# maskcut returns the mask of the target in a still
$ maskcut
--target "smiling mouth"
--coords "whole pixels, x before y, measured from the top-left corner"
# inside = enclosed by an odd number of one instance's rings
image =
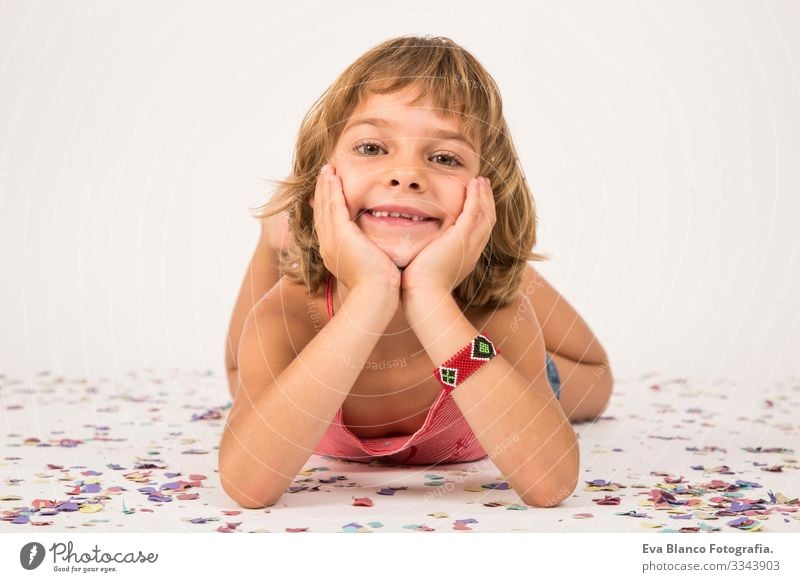
[[[399,213],[391,213],[364,209],[358,214],[364,216],[366,221],[391,226],[398,226],[402,227],[419,226],[439,223],[438,219],[430,217],[425,218],[421,217],[412,217],[408,215],[402,215]]]

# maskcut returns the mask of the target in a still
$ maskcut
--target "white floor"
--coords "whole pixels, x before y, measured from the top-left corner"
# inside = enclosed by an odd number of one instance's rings
[[[761,393],[729,381],[665,378],[652,374],[619,382],[606,416],[594,423],[575,426],[581,441],[582,479],[574,495],[557,508],[540,509],[523,505],[513,490],[504,488],[502,476],[488,459],[472,463],[426,467],[393,467],[342,462],[313,455],[293,485],[297,489],[266,510],[240,509],[220,488],[217,473],[217,447],[229,402],[225,378],[198,372],[175,372],[159,377],[149,370],[91,383],[43,374],[30,381],[0,377],[1,475],[0,493],[1,531],[63,532],[90,527],[102,531],[151,532],[252,531],[375,532],[451,531],[502,532],[608,532],[724,531],[800,532],[799,432],[800,380],[777,383]],[[598,505],[606,496],[619,499],[619,505]],[[153,498],[138,489],[148,487],[164,498]],[[669,504],[659,492],[675,495]],[[363,497],[369,505],[353,505]]]

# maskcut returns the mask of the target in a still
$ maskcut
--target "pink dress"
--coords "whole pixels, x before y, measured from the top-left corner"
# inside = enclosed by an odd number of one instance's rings
[[[411,435],[376,438],[361,438],[352,433],[342,421],[342,407],[338,410],[326,433],[313,453],[349,460],[365,462],[380,458],[398,463],[418,465],[475,461],[488,456],[449,393],[442,389],[431,406],[421,428]],[[327,301],[329,317],[333,318],[332,287],[332,277],[328,276]]]

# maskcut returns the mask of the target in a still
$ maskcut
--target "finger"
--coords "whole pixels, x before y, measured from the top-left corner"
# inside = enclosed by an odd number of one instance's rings
[[[470,235],[470,245],[483,246],[491,235],[491,231],[494,221],[494,202],[491,190],[488,185],[488,179],[481,177],[475,178],[475,185],[472,191],[471,200],[468,200],[469,207],[465,204],[464,214],[468,216],[468,222],[465,226],[468,230],[465,231]]]
[[[466,199],[461,214],[456,222],[464,232],[469,233],[475,226],[477,217],[481,211],[478,199],[480,186],[477,178],[474,178],[468,183]]]
[[[343,227],[345,222],[350,222],[349,218],[349,214],[343,192],[343,186],[340,177],[332,172],[329,186],[330,190],[331,208],[332,217],[339,227]]]
[[[481,182],[481,192],[482,194],[480,198],[483,211],[483,214],[486,218],[490,228],[493,226],[496,220],[496,210],[493,193],[490,181],[487,177],[482,177]]]
[[[323,166],[321,169],[316,181],[314,197],[314,222],[317,233],[318,239],[321,239],[321,234],[324,229],[323,220],[324,222],[325,195],[324,191],[326,180],[326,166]]]
[[[319,197],[316,214],[318,215],[318,238],[320,245],[325,245],[328,250],[336,236],[330,215],[331,211],[330,192],[330,177],[331,169],[329,164],[326,164],[320,177]]]
[[[491,189],[488,184],[488,179],[480,176],[477,180],[477,185],[475,195],[475,202],[474,211],[472,215],[475,228],[485,222],[492,225],[494,213],[494,202]]]

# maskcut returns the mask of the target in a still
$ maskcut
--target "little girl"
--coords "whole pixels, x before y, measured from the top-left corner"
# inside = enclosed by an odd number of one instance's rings
[[[365,462],[380,457],[406,464],[453,463],[490,457],[525,503],[543,507],[557,505],[575,490],[579,469],[578,443],[570,421],[596,418],[606,407],[613,384],[605,352],[576,311],[526,262],[546,258],[534,252],[536,211],[503,116],[500,94],[493,79],[470,53],[447,38],[403,36],[377,45],[349,66],[317,102],[301,124],[292,173],[260,213],[263,234],[235,308],[226,351],[233,404],[220,446],[219,464],[222,487],[241,506],[253,508],[274,504],[313,453]]]

